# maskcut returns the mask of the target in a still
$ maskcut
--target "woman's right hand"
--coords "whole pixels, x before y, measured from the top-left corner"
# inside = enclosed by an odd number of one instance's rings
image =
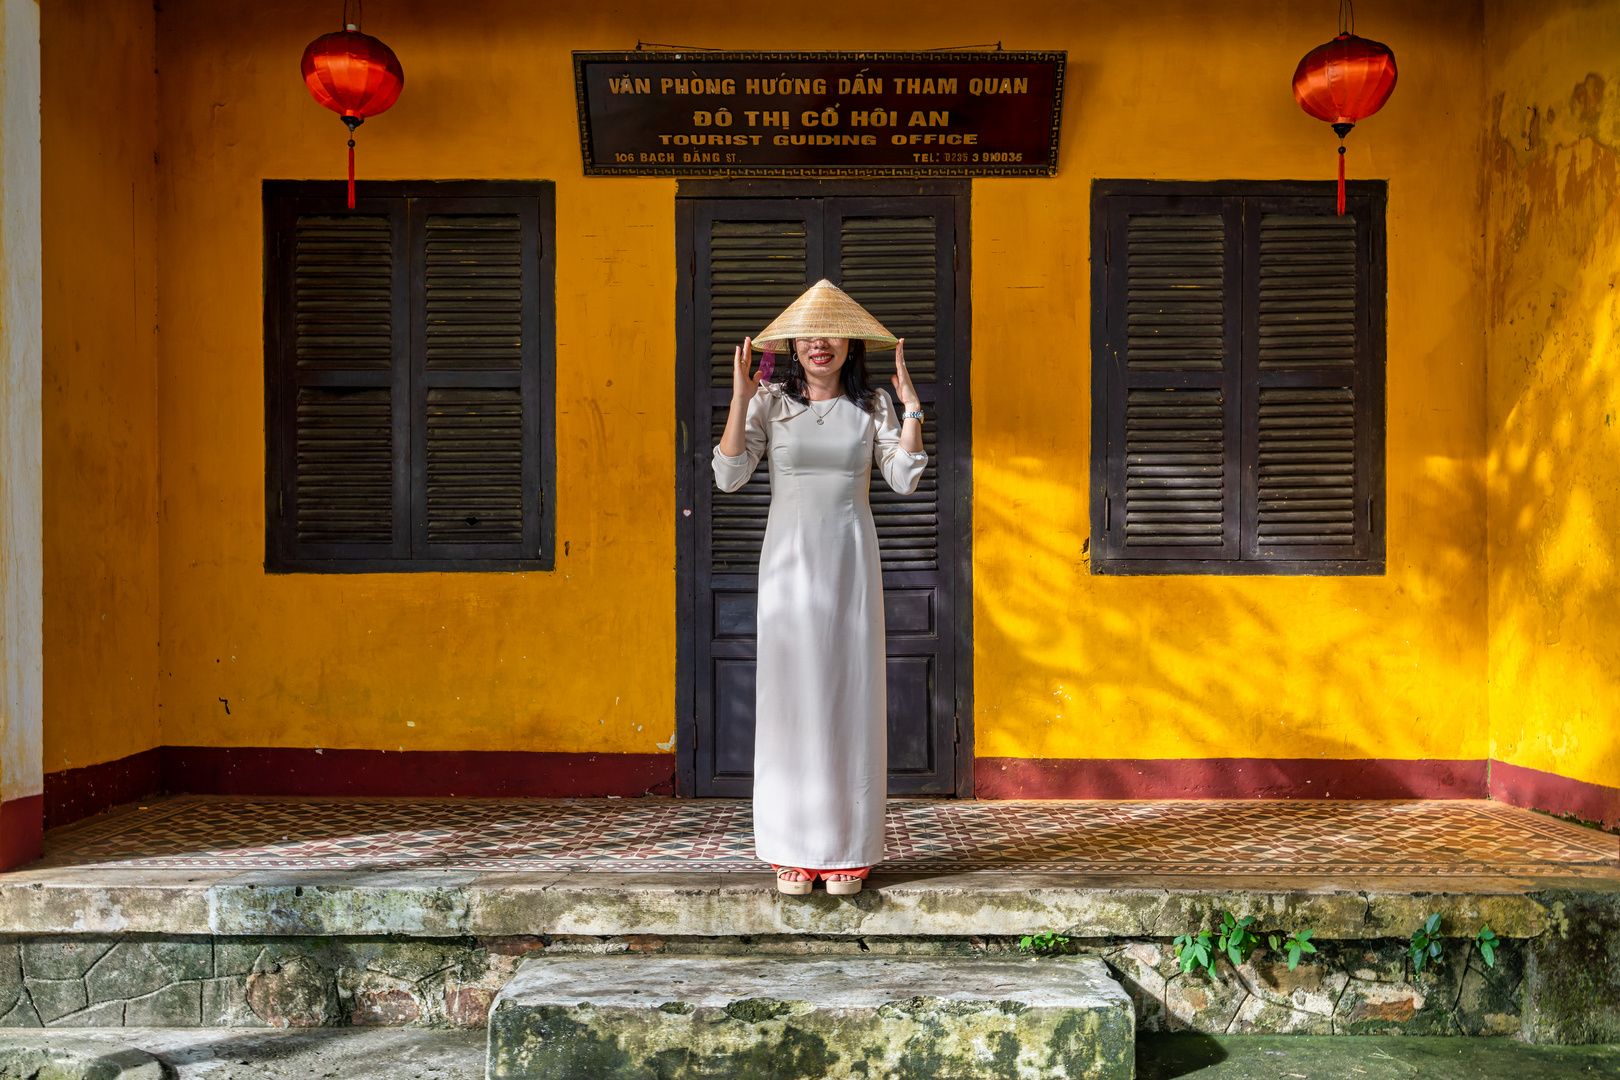
[[[737,347],[734,354],[733,401],[746,404],[754,397],[759,388],[761,380],[760,375],[753,372],[752,343],[751,338],[745,338],[741,346]]]

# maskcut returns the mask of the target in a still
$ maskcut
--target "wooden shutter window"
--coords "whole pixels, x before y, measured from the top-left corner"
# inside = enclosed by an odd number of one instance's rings
[[[1143,214],[1130,216],[1127,234],[1127,287],[1126,364],[1132,370],[1221,370],[1225,354],[1225,222],[1220,214],[1179,216]]]
[[[393,537],[393,454],[391,394],[387,388],[331,389],[305,387],[297,392],[295,470],[296,491],[295,524],[297,543],[318,545],[391,544]]]
[[[307,370],[388,370],[392,363],[392,279],[394,258],[390,220],[387,216],[303,214],[296,219],[294,246],[294,301],[296,367]]]
[[[374,182],[354,211],[346,211],[342,186],[322,181],[265,181],[266,277],[266,569],[271,572],[539,571],[552,568],[555,513],[547,498],[553,475],[553,265],[548,238],[555,218],[552,184],[530,181]]]
[[[1261,547],[1280,545],[1350,545],[1354,543],[1355,472],[1355,401],[1352,387],[1299,389],[1263,388],[1259,389],[1257,538]]]
[[[891,334],[905,339],[906,365],[915,383],[935,382],[937,363],[937,334],[938,260],[936,219],[932,216],[880,217],[850,217],[842,219],[839,251],[840,287],[865,307]],[[869,367],[875,380],[893,375],[892,353],[869,354]]]
[[[1354,215],[1263,214],[1260,226],[1258,321],[1258,366],[1262,370],[1304,366],[1353,368],[1356,358],[1356,330],[1357,229]]]
[[[1353,194],[1343,216],[1316,184],[1180,183],[1101,181],[1094,190],[1093,510],[1091,567],[1094,573],[1373,574],[1385,569],[1381,510],[1384,490],[1383,188],[1368,182]]]
[[[1261,561],[1306,558],[1324,559],[1364,557],[1371,539],[1366,497],[1370,492],[1371,448],[1363,445],[1371,428],[1358,397],[1358,367],[1367,367],[1371,354],[1361,334],[1363,303],[1359,281],[1368,270],[1359,205],[1341,217],[1325,201],[1318,207],[1256,205],[1249,213],[1258,216],[1257,270],[1254,296],[1255,350],[1250,432],[1245,436],[1255,463],[1253,482],[1245,498],[1245,557]]]
[[[426,312],[426,365],[429,370],[517,370],[522,364],[522,240],[519,215],[438,215],[427,216],[425,284]]]
[[[1140,389],[1127,392],[1125,435],[1126,443],[1125,541],[1127,548],[1147,546],[1219,546],[1223,537],[1226,476],[1225,403],[1220,389]]]
[[[517,388],[457,388],[428,390],[426,420],[426,485],[428,541],[435,544],[518,544],[522,542],[523,480],[523,423],[521,394]]]

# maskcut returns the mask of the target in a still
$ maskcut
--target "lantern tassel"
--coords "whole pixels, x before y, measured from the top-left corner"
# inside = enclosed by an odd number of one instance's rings
[[[1339,156],[1337,194],[1337,215],[1344,216],[1346,209],[1345,162],[1345,148],[1342,144],[1338,150]],[[351,181],[351,208],[352,206],[352,179]]]
[[[348,209],[354,209],[356,204],[355,199],[355,141],[351,138],[348,142],[348,198],[347,203]],[[1342,158],[1341,160],[1341,185],[1340,212],[1343,213],[1342,182]]]

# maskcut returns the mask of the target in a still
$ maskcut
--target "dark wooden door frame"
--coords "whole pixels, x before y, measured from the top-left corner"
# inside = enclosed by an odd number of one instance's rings
[[[951,583],[955,598],[955,788],[958,799],[974,797],[972,530],[971,295],[971,180],[886,181],[684,180],[678,183],[675,210],[677,267],[687,269],[676,277],[677,351],[675,377],[676,430],[677,672],[676,717],[676,795],[689,798],[695,794],[697,739],[695,650],[690,629],[695,623],[695,557],[694,485],[699,479],[712,483],[706,458],[700,462],[694,448],[701,440],[690,424],[690,405],[695,390],[694,283],[693,210],[695,200],[792,198],[946,196],[953,198],[956,245],[955,344],[959,365],[951,399],[952,419],[957,433],[953,461],[938,463],[953,470],[953,521]]]

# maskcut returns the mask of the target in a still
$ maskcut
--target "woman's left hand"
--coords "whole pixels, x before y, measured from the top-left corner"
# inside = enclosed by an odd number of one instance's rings
[[[895,356],[896,373],[890,378],[896,393],[905,411],[920,411],[920,399],[905,365],[903,353],[903,339],[896,343]]]

